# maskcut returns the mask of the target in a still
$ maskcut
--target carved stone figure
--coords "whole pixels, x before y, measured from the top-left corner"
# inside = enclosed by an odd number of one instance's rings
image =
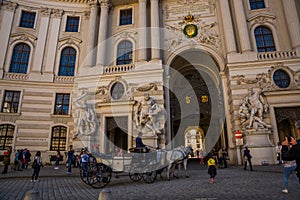
[[[81,95],[77,98],[74,101],[76,105],[76,113],[75,122],[77,130],[75,136],[76,137],[87,136],[92,135],[96,132],[97,126],[97,119],[95,111],[92,105],[87,103],[86,98],[88,94],[87,91],[83,91]]]
[[[246,95],[239,109],[239,115],[241,123],[243,129],[254,129],[256,130],[260,128],[271,128],[271,126],[267,124],[263,121],[263,112],[267,112],[268,110],[268,105],[261,94],[261,90],[259,89],[255,93],[251,87],[249,90],[248,88],[248,95]]]
[[[138,102],[136,107],[135,116],[136,126],[139,127],[143,127],[145,126],[149,128],[153,133],[154,134],[160,134],[161,132],[159,123],[157,119],[161,111],[161,108],[149,94],[150,93],[145,93],[144,96],[143,100]]]

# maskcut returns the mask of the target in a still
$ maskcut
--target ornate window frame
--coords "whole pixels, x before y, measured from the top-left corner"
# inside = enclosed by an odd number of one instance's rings
[[[55,76],[60,76],[58,75],[60,64],[62,50],[66,48],[67,47],[71,47],[75,49],[76,53],[76,57],[74,74],[73,78],[74,77],[76,76],[79,64],[80,50],[80,43],[82,42],[80,39],[72,37],[65,37],[61,39],[60,39],[58,43],[59,43],[58,46],[56,53],[56,58],[57,58],[55,62]]]
[[[280,51],[281,49],[278,37],[276,30],[272,24],[268,23],[267,23],[261,22],[263,23],[256,24],[250,27],[252,28],[250,28],[251,34],[252,42],[254,49],[256,52],[257,53],[261,53],[259,52],[258,52],[257,47],[255,34],[254,32],[256,28],[263,26],[267,28],[271,31],[273,37],[275,49],[275,51]],[[266,51],[265,53],[267,53]]]
[[[251,9],[250,0],[247,0],[247,2],[248,10],[251,11],[255,12],[256,11],[261,11],[263,9],[268,9],[269,8],[269,4],[268,0],[264,0],[265,7],[264,8],[256,9]]]
[[[18,89],[17,87],[13,87],[8,89],[10,91],[16,91],[20,92],[20,97],[18,107],[18,112],[16,113],[12,113],[6,112],[3,114],[8,115],[20,115],[21,113],[21,108],[23,97],[24,89],[20,90],[18,86]],[[5,91],[6,91],[8,90],[5,89],[1,90],[1,94],[0,98],[1,96],[0,112],[0,113],[4,113],[2,111],[2,108],[5,96]]]
[[[113,58],[112,57],[113,61],[111,63],[116,66],[117,64],[117,58],[118,46],[121,42],[126,40],[132,43],[132,63],[134,63],[136,59],[136,50],[135,52],[136,46],[136,41],[134,37],[135,32],[122,31],[124,32],[120,32],[118,35],[114,36],[114,42],[113,40],[114,45],[114,49]]]
[[[31,30],[36,30],[37,28],[37,22],[39,18],[39,13],[37,9],[26,7],[24,7],[20,9],[18,13],[18,18],[16,19],[18,19],[17,23],[17,27],[22,29]],[[22,12],[26,11],[25,12],[35,13],[35,19],[33,28],[25,27],[20,26],[22,16]]]
[[[273,88],[276,90],[288,90],[294,88],[296,83],[295,84],[294,72],[288,67],[281,64],[279,64],[275,66],[272,66],[270,70],[268,71],[270,80]],[[288,87],[284,88],[282,88],[278,87],[274,81],[273,77],[274,73],[278,70],[282,70],[284,71],[289,75],[290,79],[290,83]]]
[[[16,139],[17,135],[17,131],[18,127],[17,124],[13,123],[9,121],[2,121],[1,123],[0,121],[0,126],[5,125],[9,125],[14,126],[14,131],[12,141],[12,149],[14,149]]]
[[[131,5],[126,5],[128,6],[123,6],[118,9],[117,25],[119,27],[123,27],[130,26],[134,25],[135,21],[134,22],[135,11],[133,6]],[[132,23],[130,24],[122,25],[120,24],[121,10],[127,10],[130,9],[132,10]]]
[[[28,75],[32,68],[33,58],[35,50],[35,43],[37,39],[36,37],[30,34],[24,33],[21,34],[16,34],[12,35],[10,41],[7,53],[6,59],[7,63],[6,61],[4,68],[4,71],[8,73],[10,68],[10,66],[12,59],[13,51],[16,45],[21,44],[19,43],[24,43],[28,45],[29,45],[30,49],[29,61],[28,62],[27,73]]]
[[[74,13],[72,14],[73,13],[68,13],[70,14],[66,14],[64,17],[63,24],[63,30],[62,32],[66,34],[74,34],[78,33],[77,34],[81,32],[81,26],[82,20],[82,16]],[[77,17],[79,18],[78,31],[76,32],[72,32],[66,31],[67,23],[67,22],[68,17]]]
[[[128,86],[127,82],[120,77],[116,77],[116,79],[110,82],[108,86],[108,92],[109,90],[108,94],[111,100],[114,101],[121,101],[125,99],[126,99],[126,94],[128,93],[126,93]],[[113,98],[112,96],[112,92],[113,86],[117,83],[119,83],[123,85],[124,91],[123,95],[118,99]]]
[[[63,151],[67,151],[68,146],[69,130],[70,130],[69,126],[68,126],[65,124],[57,123],[52,125],[51,124],[49,133],[49,138],[48,142],[49,140],[48,147],[49,151],[57,151],[55,150],[51,150],[52,144],[53,128],[56,127],[65,127],[66,129],[66,143],[65,150]]]

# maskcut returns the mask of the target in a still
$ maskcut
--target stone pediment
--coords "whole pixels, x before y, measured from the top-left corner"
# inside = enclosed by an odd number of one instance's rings
[[[267,23],[274,24],[274,21],[276,17],[272,15],[262,14],[263,13],[256,15],[252,17],[247,20],[251,25],[252,26],[256,24],[263,24]]]
[[[70,45],[74,45],[79,48],[79,44],[82,43],[82,40],[75,37],[69,36],[65,37],[64,37],[60,39],[59,40],[59,47],[60,45],[59,49],[60,48],[64,45],[66,44]]]
[[[20,40],[23,41],[27,41],[29,42],[34,46],[35,41],[37,40],[37,37],[31,34],[27,33],[13,33],[15,34],[11,34],[11,40],[10,44],[12,44],[16,41]]]

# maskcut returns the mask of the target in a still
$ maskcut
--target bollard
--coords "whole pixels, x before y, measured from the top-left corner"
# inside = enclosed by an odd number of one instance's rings
[[[39,191],[35,189],[31,189],[33,190],[28,191],[25,196],[24,199],[25,200],[37,200],[41,199],[39,195]]]
[[[111,200],[111,191],[108,189],[104,189],[100,192],[98,200]]]

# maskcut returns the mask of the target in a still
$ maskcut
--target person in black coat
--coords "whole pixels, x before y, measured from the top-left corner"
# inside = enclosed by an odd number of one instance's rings
[[[244,154],[244,163],[245,161],[244,166],[244,170],[246,170],[247,166],[247,162],[249,162],[250,170],[253,171],[252,165],[251,161],[252,157],[250,153],[250,149],[249,151],[248,147],[245,147]]]

